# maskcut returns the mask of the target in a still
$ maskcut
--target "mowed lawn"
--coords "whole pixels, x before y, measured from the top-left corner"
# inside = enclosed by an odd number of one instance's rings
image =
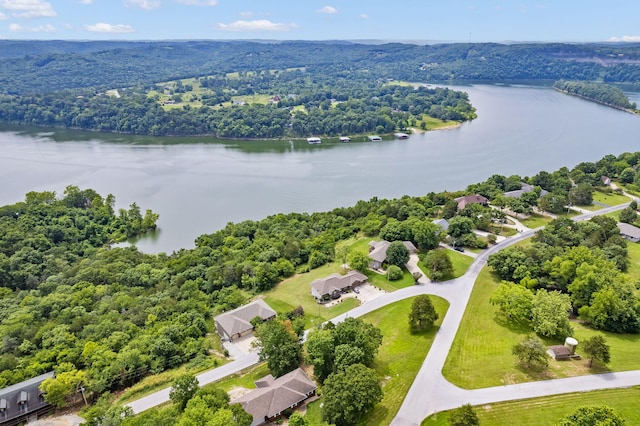
[[[612,193],[608,193],[597,191],[593,191],[593,201],[605,204],[609,206],[615,206],[621,204],[627,203],[631,201],[627,196],[613,192]]]
[[[574,411],[577,407],[585,405],[608,405],[618,412],[626,421],[627,425],[640,425],[640,387],[625,388],[569,394],[490,404],[474,407],[480,420],[480,424],[484,426],[500,426],[512,424],[522,426],[555,425],[561,419]],[[448,426],[449,412],[441,412],[430,416],[422,422],[421,426]]]
[[[449,305],[447,301],[435,296],[430,296],[435,308],[439,315],[439,319],[431,330],[417,334],[412,334],[409,329],[408,318],[414,298],[406,299],[384,307],[362,317],[363,320],[380,328],[383,336],[383,341],[376,359],[374,367],[383,384],[383,399],[359,424],[364,425],[388,425],[396,415],[432,344],[434,338],[445,315]],[[327,426],[321,419],[320,405],[323,399],[311,404],[306,416],[309,421],[310,426]]]
[[[640,342],[640,335],[606,333],[590,329],[574,321],[572,325],[575,331],[574,335],[579,342],[596,334],[603,334],[611,348],[611,361],[606,367],[594,364],[594,368],[587,368],[585,360],[558,361],[550,360],[549,370],[538,374],[532,374],[517,367],[511,351],[512,347],[527,336],[534,333],[528,328],[507,323],[503,323],[495,317],[496,308],[488,302],[491,294],[499,285],[499,280],[493,276],[488,268],[484,268],[476,282],[464,316],[443,370],[444,376],[454,384],[466,389],[472,389],[546,379],[567,377],[611,371],[622,371],[640,369],[640,357],[636,355]],[[542,339],[545,345],[562,344],[560,340]]]
[[[542,226],[545,226],[554,219],[549,217],[536,214],[532,214],[529,218],[520,220],[522,224],[531,229],[535,229]]]

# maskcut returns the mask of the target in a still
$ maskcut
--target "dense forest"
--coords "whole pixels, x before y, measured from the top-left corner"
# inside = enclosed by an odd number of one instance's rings
[[[108,42],[39,42],[0,40],[0,77],[5,84],[0,89],[0,122],[31,125],[54,126],[151,135],[211,135],[223,138],[270,138],[375,133],[386,133],[412,126],[426,128],[425,117],[459,121],[474,119],[475,114],[464,94],[432,93],[431,89],[389,88],[388,81],[430,82],[475,81],[490,82],[514,80],[570,80],[633,84],[640,81],[640,47],[635,44],[446,44],[422,46],[398,43],[371,45],[343,42],[277,42],[267,43],[240,41]],[[193,79],[199,91],[183,90],[189,83],[173,88],[170,108],[165,108],[163,96],[153,97],[152,92],[163,94],[167,83]],[[252,99],[239,100],[244,95]]]
[[[610,85],[576,81],[569,81],[561,80],[554,83],[554,89],[600,103],[617,108],[631,111],[636,110],[637,106],[634,102],[633,104],[621,89]]]
[[[617,156],[609,155],[594,163],[581,163],[572,170],[564,168],[552,173],[543,171],[529,178],[496,175],[456,193],[444,192],[389,200],[374,198],[328,212],[279,214],[261,220],[228,224],[224,229],[198,237],[195,248],[168,255],[146,255],[133,248],[109,248],[109,242],[153,228],[157,217],[150,211],[143,215],[137,205],[114,212],[112,195],[104,198],[93,191],[69,186],[61,198],[49,192],[27,194],[24,202],[0,208],[0,332],[3,336],[0,351],[0,388],[54,369],[79,377],[90,392],[98,394],[130,385],[145,376],[187,362],[201,366],[214,366],[224,355],[212,351],[211,314],[239,306],[252,295],[270,289],[286,277],[315,268],[344,255],[336,252],[336,243],[357,236],[380,237],[393,241],[411,240],[424,254],[438,243],[438,229],[431,221],[439,217],[450,217],[449,237],[466,246],[481,246],[471,232],[474,228],[494,230],[491,219],[500,216],[501,211],[473,204],[458,212],[455,196],[478,193],[514,211],[531,211],[532,207],[564,210],[566,204],[591,204],[593,190],[606,191],[600,176],[606,175],[626,184],[629,190],[638,190],[640,153],[627,153]],[[623,332],[639,332],[638,290],[623,274],[628,264],[626,244],[616,232],[615,219],[602,217],[577,225],[567,219],[558,219],[537,234],[531,246],[507,249],[489,261],[501,278],[529,290],[544,289],[568,294],[576,312],[595,328]],[[509,200],[501,193],[521,187],[523,181],[538,188],[530,196]],[[542,188],[550,193],[540,197]],[[635,213],[629,222],[638,221]]]

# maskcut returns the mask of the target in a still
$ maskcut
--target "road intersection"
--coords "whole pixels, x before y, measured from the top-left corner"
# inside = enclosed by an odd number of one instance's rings
[[[439,283],[430,283],[424,276],[419,280],[420,284],[385,294],[334,318],[330,321],[337,323],[348,317],[359,317],[395,302],[422,294],[436,295],[448,301],[450,305],[427,356],[400,408],[398,413],[391,424],[395,426],[419,426],[423,419],[434,413],[458,407],[467,403],[474,405],[551,395],[640,385],[640,370],[617,373],[610,373],[525,383],[472,390],[461,389],[447,381],[442,374],[443,367],[462,319],[476,279],[491,254],[532,236],[536,230],[527,230],[497,244],[479,254],[464,275],[456,279]],[[234,361],[217,368],[198,375],[200,385],[208,384],[258,363],[258,355],[253,353],[238,358]],[[139,413],[169,400],[169,389],[167,388],[127,404],[135,413]],[[629,204],[623,204],[583,214],[573,219],[577,221],[586,220],[594,216],[620,210]],[[411,273],[417,267],[414,263],[409,264]]]

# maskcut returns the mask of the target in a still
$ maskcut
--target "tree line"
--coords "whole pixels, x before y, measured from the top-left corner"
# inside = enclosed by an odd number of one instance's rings
[[[571,81],[559,80],[554,83],[553,88],[560,91],[620,109],[629,110],[637,110],[637,105],[631,102],[625,94],[620,88],[606,84],[602,84],[579,81]]]

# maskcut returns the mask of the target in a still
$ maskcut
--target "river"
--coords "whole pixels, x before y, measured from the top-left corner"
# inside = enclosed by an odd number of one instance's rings
[[[553,171],[562,166],[571,167],[582,161],[595,161],[605,155],[640,150],[640,117],[559,93],[547,87],[488,85],[454,86],[468,92],[472,103],[477,108],[478,118],[455,129],[414,134],[407,140],[393,140],[378,142],[324,143],[310,146],[304,141],[265,141],[227,142],[201,138],[156,138],[57,130],[0,128],[0,205],[21,201],[27,191],[56,190],[59,194],[70,184],[93,189],[104,195],[114,193],[118,207],[126,207],[135,200],[142,209],[150,208],[160,214],[159,230],[154,234],[135,243],[144,252],[166,252],[193,247],[196,236],[223,228],[227,222],[261,218],[279,212],[312,212],[352,205],[358,200],[375,196],[387,198],[463,189],[469,184],[484,180],[494,173],[532,175],[541,170]],[[640,94],[632,93],[630,97],[639,104]]]

